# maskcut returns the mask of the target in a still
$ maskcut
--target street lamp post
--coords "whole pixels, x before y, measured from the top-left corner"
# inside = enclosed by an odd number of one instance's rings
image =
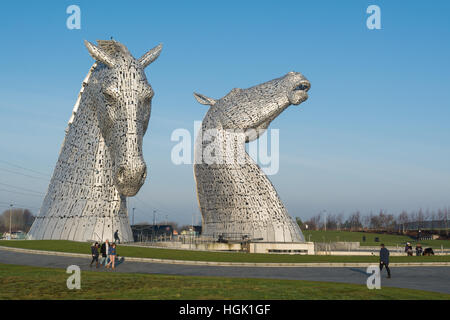
[[[133,206],[132,211],[132,225],[134,225],[134,217],[135,209]]]
[[[10,240],[12,236],[12,210],[13,204],[10,204],[10,223],[9,228]]]

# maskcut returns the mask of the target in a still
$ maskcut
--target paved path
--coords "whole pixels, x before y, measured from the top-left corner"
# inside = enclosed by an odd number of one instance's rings
[[[367,278],[364,268],[349,268],[345,267],[337,268],[320,267],[316,268],[312,267],[265,267],[267,268],[202,266],[125,261],[124,263],[117,267],[115,272],[161,274],[200,276],[214,276],[248,278],[263,278],[318,281],[351,283],[365,285]],[[450,294],[450,267],[397,267],[391,268],[392,278],[387,280],[385,270],[382,275],[381,285],[395,287],[425,290]],[[64,268],[73,264],[80,266],[81,270],[89,270],[101,272],[113,272],[103,268],[99,269],[89,267],[90,260],[86,258],[34,254],[8,251],[0,249],[0,263],[45,267]]]

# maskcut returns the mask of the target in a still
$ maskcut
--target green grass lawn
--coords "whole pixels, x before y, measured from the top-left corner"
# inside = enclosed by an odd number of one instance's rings
[[[127,257],[136,257],[149,258],[168,259],[192,261],[243,262],[294,263],[292,262],[307,263],[317,262],[321,263],[330,262],[378,262],[378,256],[333,256],[311,255],[260,254],[197,251],[151,248],[118,245],[118,254]],[[90,249],[91,243],[60,240],[20,240],[16,241],[0,240],[0,246],[5,246],[30,249],[90,254]],[[450,262],[450,256],[412,257],[401,256],[397,257],[391,257],[391,262]]]
[[[408,236],[398,235],[382,234],[362,232],[338,231],[320,231],[302,230],[306,241],[323,242],[350,241],[355,242],[360,242],[360,246],[379,246],[381,242],[388,246],[394,246],[399,245],[399,247],[405,247],[406,242],[410,242],[414,247],[417,241]],[[441,248],[441,244],[445,248],[450,248],[450,240],[425,240],[420,242],[423,247],[431,247],[436,250]],[[375,237],[379,238],[380,242],[374,242]],[[366,242],[362,242],[363,236],[366,236]]]
[[[250,300],[277,299],[340,299],[363,300],[435,299],[450,300],[450,295],[416,290],[384,287],[380,290],[369,290],[365,285],[289,280],[257,279],[247,279],[216,277],[203,277],[135,274],[104,272],[81,271],[81,290],[69,290],[66,286],[66,281],[69,275],[64,270],[58,269],[23,266],[0,264],[0,299],[104,299],[201,299],[246,299]]]

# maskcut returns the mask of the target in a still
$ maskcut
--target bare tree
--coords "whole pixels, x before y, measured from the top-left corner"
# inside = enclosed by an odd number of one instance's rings
[[[429,215],[428,219],[426,219],[430,221],[430,229],[433,230],[434,230],[436,217],[436,213],[433,209]]]
[[[362,221],[363,226],[365,230],[369,229],[370,227],[370,223],[372,215],[372,212],[369,213],[371,214],[365,215],[363,216],[361,221]]]
[[[350,231],[353,231],[361,229],[363,226],[361,220],[361,215],[359,211],[357,211],[352,214],[349,217],[346,221],[345,224],[345,228],[350,229]]]
[[[384,219],[384,224],[383,226],[385,230],[393,231],[395,227],[395,219],[393,214],[385,214]]]
[[[447,237],[448,235],[448,208],[444,208],[444,209],[438,211],[438,219],[440,222],[440,224],[444,226],[446,234]]]
[[[312,217],[307,221],[304,223],[307,224],[311,230],[319,230],[319,229],[321,226],[321,215],[320,213],[315,216]]]
[[[379,214],[380,215],[374,215],[370,214],[370,228],[376,230],[382,229],[381,228],[383,224],[383,214],[381,210]]]
[[[422,209],[419,209],[419,213],[418,211],[417,216],[418,227],[420,230],[423,226],[423,223],[425,219],[425,217],[424,213]]]
[[[11,210],[9,209],[4,211],[0,216],[0,232],[5,232],[9,231],[10,225],[11,222],[11,231],[14,232],[19,231],[28,232],[35,218],[29,210],[25,209],[16,208]],[[9,218],[11,214],[11,219]]]
[[[341,213],[336,216],[337,230],[340,231],[344,223],[343,220],[344,222],[344,215],[345,214]]]
[[[326,224],[326,229],[329,230],[336,230],[337,228],[337,222],[336,215],[334,214],[329,214],[327,215]]]
[[[305,225],[301,219],[302,218],[297,217],[295,218],[296,222],[300,228],[300,229],[304,230],[302,229],[305,229]]]
[[[398,220],[398,225],[400,225],[402,229],[402,233],[406,232],[405,231],[405,226],[409,221],[409,217],[407,211],[402,211],[402,212],[398,217],[397,222]]]

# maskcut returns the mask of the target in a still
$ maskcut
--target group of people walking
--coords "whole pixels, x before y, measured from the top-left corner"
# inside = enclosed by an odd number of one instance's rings
[[[116,247],[115,243],[110,244],[108,240],[104,242],[100,246],[98,242],[95,242],[91,247],[92,260],[89,267],[92,267],[93,263],[96,262],[96,269],[101,265],[106,266],[104,267],[109,268],[115,269],[116,259],[117,254]],[[102,256],[99,263],[99,249]]]
[[[422,245],[419,243],[418,243],[415,248],[416,256],[427,256],[434,255],[434,252],[432,248],[427,248],[423,249]],[[407,242],[407,243],[404,250],[408,257],[409,256],[413,256],[413,249],[411,243]]]
[[[413,249],[411,245],[408,241],[405,247],[405,252],[406,252],[408,256],[413,256]],[[422,248],[421,244],[418,243],[415,248],[416,254],[416,256],[421,256],[423,252],[423,248]]]
[[[389,267],[389,255],[390,255],[389,251],[385,246],[384,244],[381,244],[380,255],[380,273],[384,266],[385,267],[388,274],[388,278],[391,278],[391,275]],[[418,243],[415,248],[416,254],[416,256],[422,256],[434,255],[433,249],[429,248],[423,249],[421,244]],[[407,242],[404,250],[408,257],[409,256],[413,256],[413,249],[411,243]]]

